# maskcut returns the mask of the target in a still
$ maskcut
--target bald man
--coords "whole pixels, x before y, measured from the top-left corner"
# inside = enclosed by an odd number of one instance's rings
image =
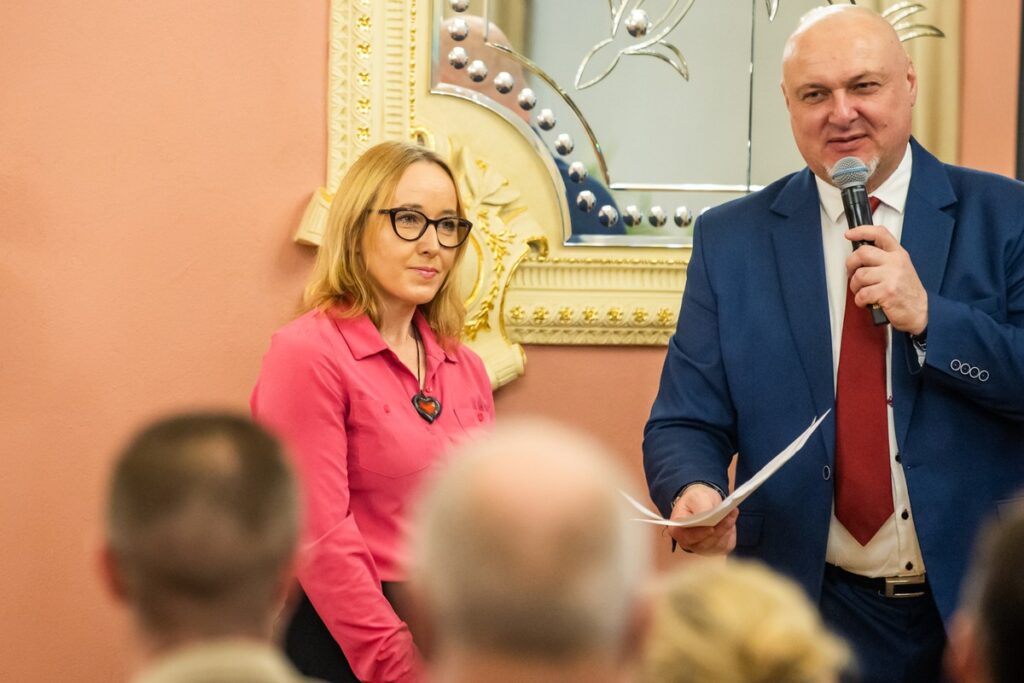
[[[414,539],[411,585],[424,611],[434,647],[431,680],[437,683],[520,683],[594,683],[622,681],[638,645],[640,597],[650,561],[649,530],[634,522],[618,491],[626,477],[614,467],[610,454],[588,438],[542,422],[505,423],[493,434],[465,447],[435,482],[421,507]]]
[[[737,484],[746,480],[819,415],[833,411],[801,453],[730,516],[714,527],[676,530],[674,540],[691,553],[753,555],[797,579],[820,605],[828,624],[852,641],[866,681],[936,681],[945,637],[943,622],[953,610],[978,524],[1024,482],[1024,184],[941,163],[911,138],[911,114],[918,88],[916,73],[893,28],[874,11],[840,4],[806,14],[785,47],[782,86],[795,141],[808,166],[754,194],[709,211],[698,221],[677,332],[670,341],[659,392],[645,431],[644,458],[651,495],[666,516],[684,517],[715,505],[728,487],[727,466],[737,453]],[[848,229],[839,189],[831,183],[832,168],[845,157],[856,157],[870,172],[865,188],[878,202],[873,225]],[[866,306],[879,305],[892,324],[874,327]]]

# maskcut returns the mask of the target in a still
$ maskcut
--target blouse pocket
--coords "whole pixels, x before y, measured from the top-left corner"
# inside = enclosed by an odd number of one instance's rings
[[[489,423],[488,415],[486,411],[481,408],[470,406],[456,407],[454,410],[455,415],[462,430],[468,433],[473,433],[482,428],[486,427]]]
[[[356,399],[351,403],[347,429],[348,445],[350,457],[360,468],[379,475],[392,478],[404,477],[424,469],[433,461],[427,443],[421,432],[416,432],[415,427],[419,426],[404,420],[397,406],[371,399]]]

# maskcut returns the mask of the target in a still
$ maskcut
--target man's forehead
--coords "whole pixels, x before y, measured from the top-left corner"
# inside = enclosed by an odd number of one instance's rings
[[[801,25],[790,37],[786,45],[783,58],[785,63],[794,60],[814,60],[840,57],[854,51],[864,51],[888,57],[903,52],[902,45],[892,26],[882,16],[866,11],[853,11],[826,14],[821,18]]]
[[[903,68],[908,62],[900,44],[888,44],[883,34],[843,34],[839,36],[825,34],[805,35],[788,47],[783,62],[783,77],[794,88],[805,82],[816,81],[844,82],[855,79],[858,75],[868,73],[880,76],[890,74]]]

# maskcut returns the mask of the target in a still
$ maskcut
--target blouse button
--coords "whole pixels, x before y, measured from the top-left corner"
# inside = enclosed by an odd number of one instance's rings
[[[482,412],[478,412],[478,421],[482,422],[484,419],[484,415]]]
[[[383,410],[385,414],[389,414],[390,412],[390,406],[386,404],[383,406]]]

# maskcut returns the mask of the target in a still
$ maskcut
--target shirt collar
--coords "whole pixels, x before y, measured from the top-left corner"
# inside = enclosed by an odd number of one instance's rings
[[[346,342],[355,359],[361,360],[375,354],[385,351],[389,348],[367,314],[349,318],[332,315],[336,327]],[[447,351],[437,342],[436,337],[422,313],[418,309],[414,314],[413,320],[420,334],[427,357],[436,361],[445,360],[456,363],[458,357]]]
[[[893,173],[870,195],[878,198],[885,205],[901,214],[904,212],[912,170],[912,152],[909,142],[903,158]],[[821,206],[830,220],[837,223],[843,217],[844,211],[840,189],[815,176]]]

